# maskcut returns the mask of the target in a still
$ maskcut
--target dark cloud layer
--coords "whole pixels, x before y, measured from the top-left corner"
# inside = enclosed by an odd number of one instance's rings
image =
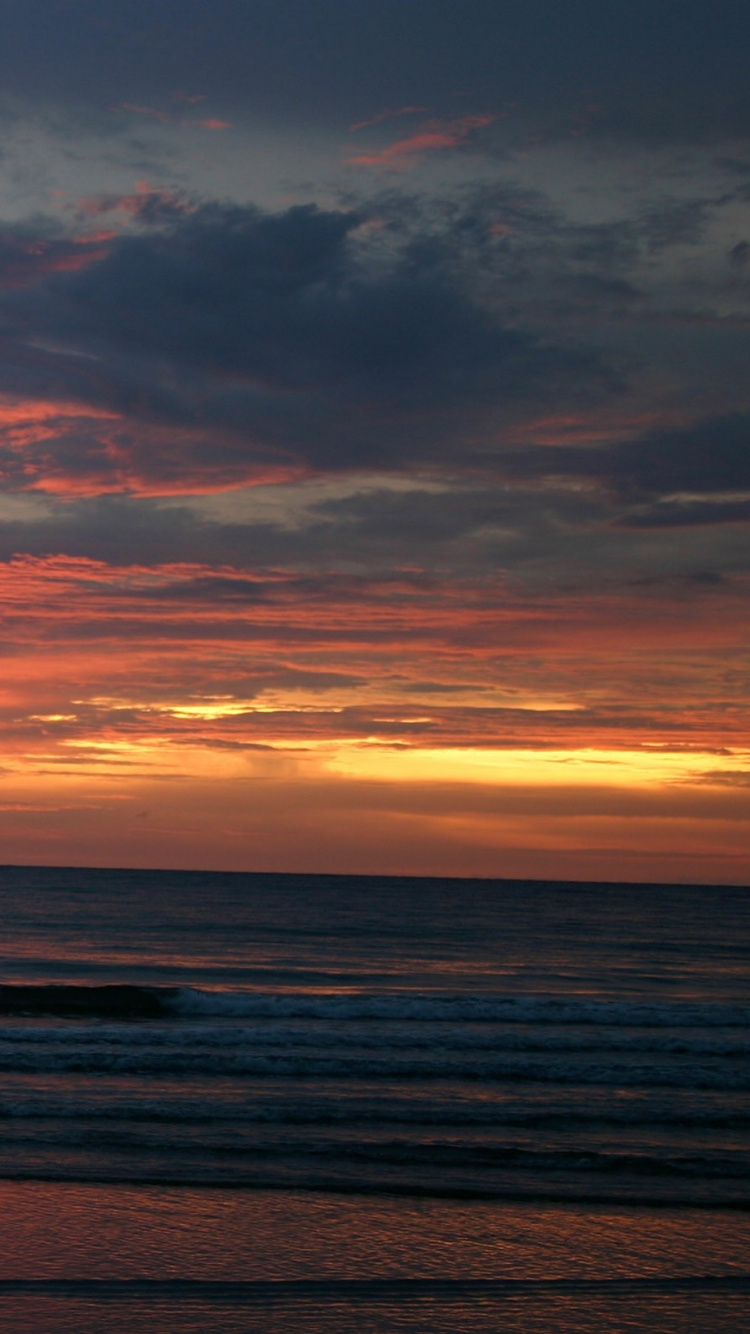
[[[508,452],[504,459],[509,474],[518,477],[575,477],[601,483],[612,492],[619,506],[635,507],[629,521],[645,526],[685,524],[739,520],[747,516],[747,494],[750,490],[750,415],[740,413],[706,419],[692,426],[654,432],[604,447],[576,447],[534,448]],[[662,502],[657,508],[643,510],[643,504]],[[716,497],[716,502],[706,503],[708,497]]]
[[[612,387],[613,378],[595,352],[537,335],[476,294],[478,271],[448,272],[442,246],[396,239],[389,255],[373,254],[355,239],[364,219],[354,211],[326,211],[303,205],[274,216],[246,208],[206,206],[148,234],[111,239],[106,253],[73,273],[38,274],[42,281],[6,295],[2,302],[11,375],[32,374],[37,359],[39,389],[68,380],[69,392],[90,404],[147,421],[218,432],[210,445],[182,443],[184,474],[220,465],[224,450],[227,482],[239,480],[236,468],[274,460],[313,468],[402,466],[464,452],[472,435],[524,403],[559,405]],[[135,464],[154,479],[165,476],[159,449],[150,460],[146,450]],[[70,442],[68,466],[75,472],[75,442]],[[88,465],[91,446],[81,437],[81,452]]]
[[[593,559],[610,569],[628,559],[617,545],[628,530],[737,527],[748,518],[750,415],[744,410],[704,416],[684,411],[684,424],[624,433],[616,419],[636,391],[595,345],[603,321],[648,301],[630,280],[640,255],[683,245],[706,223],[704,203],[616,223],[573,225],[538,196],[501,187],[454,194],[430,215],[428,199],[393,190],[370,204],[328,209],[300,205],[277,213],[142,192],[125,200],[126,228],[95,237],[67,235],[44,219],[4,231],[0,251],[7,272],[0,302],[4,354],[0,386],[10,398],[0,449],[5,488],[94,497],[120,491],[123,503],[68,504],[40,519],[8,520],[0,533],[0,552],[67,553],[104,559],[189,560],[194,556],[233,563],[438,561],[457,569],[496,563],[570,571]],[[282,521],[208,522],[191,512],[137,502],[132,493],[178,494],[287,477],[385,471],[416,475],[410,489],[323,499],[290,531]],[[734,542],[694,554],[666,540],[649,558],[654,575],[745,566]],[[556,443],[542,445],[526,428],[541,416]],[[615,417],[598,431],[585,418],[598,404]],[[583,425],[586,444],[565,443],[569,421]],[[513,216],[513,239],[492,230],[496,217]],[[113,196],[86,208],[116,214],[121,201]],[[27,418],[14,400],[25,393],[30,399]],[[419,483],[426,473],[439,480],[435,490]],[[636,555],[634,572],[649,574]]]
[[[737,414],[706,420],[691,428],[656,433],[609,450],[603,471],[625,492],[665,495],[675,492],[703,494],[750,490],[750,416]]]

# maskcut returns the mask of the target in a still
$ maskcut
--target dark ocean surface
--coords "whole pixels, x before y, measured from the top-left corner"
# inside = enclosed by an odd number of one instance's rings
[[[0,1252],[0,1327],[28,1332],[234,1331],[515,1331],[740,1330],[750,1291],[750,891],[733,888],[0,868],[0,1184],[4,1242]]]

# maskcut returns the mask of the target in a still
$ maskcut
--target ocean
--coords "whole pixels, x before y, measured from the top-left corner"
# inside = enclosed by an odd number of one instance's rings
[[[519,1334],[690,1330],[694,1334],[739,1331],[750,1299],[750,892],[739,888],[0,867],[0,1327],[8,1334],[203,1334],[428,1331],[432,1334]]]

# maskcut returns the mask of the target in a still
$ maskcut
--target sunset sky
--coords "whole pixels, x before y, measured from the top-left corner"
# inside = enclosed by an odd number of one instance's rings
[[[0,9],[0,580],[2,588],[0,862],[741,883],[750,881],[750,745],[747,713],[750,565],[750,9],[736,0],[200,0],[4,0]]]

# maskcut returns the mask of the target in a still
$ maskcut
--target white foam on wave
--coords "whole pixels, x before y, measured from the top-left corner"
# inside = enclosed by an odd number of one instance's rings
[[[390,995],[242,992],[212,991],[184,988],[164,1002],[165,1012],[183,1016],[267,1017],[356,1020],[405,1020],[413,1022],[489,1022],[547,1024],[587,1024],[636,1027],[747,1027],[750,1023],[750,1005],[700,1004],[679,1001],[658,1004],[528,997],[446,996],[405,993]]]

